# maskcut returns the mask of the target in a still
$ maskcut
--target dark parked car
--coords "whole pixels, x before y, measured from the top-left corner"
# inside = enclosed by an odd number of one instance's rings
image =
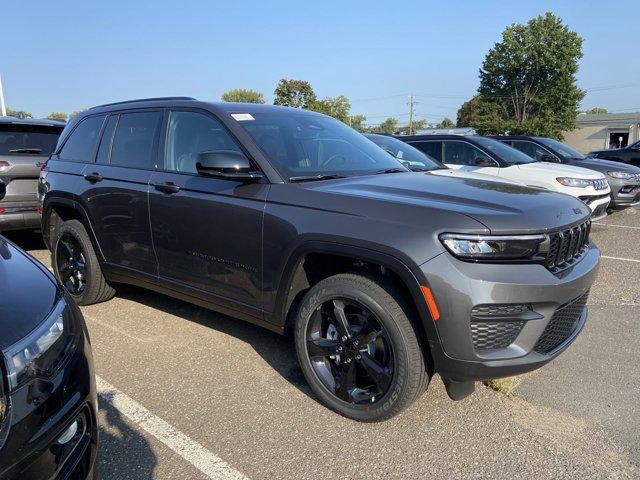
[[[83,318],[78,308],[45,267],[38,263],[12,243],[0,236],[0,371],[3,377],[0,383],[0,478],[7,480],[83,479],[92,477],[97,448],[97,402],[91,350]],[[0,198],[4,190],[4,184],[0,181]]]
[[[517,149],[538,161],[563,163],[597,171],[604,174],[610,186],[612,200],[608,207],[614,209],[623,208],[635,205],[640,202],[640,168],[632,165],[597,158],[587,157],[571,147],[554,139],[543,137],[517,136],[495,136],[494,138]]]
[[[282,333],[292,332],[302,371],[316,394],[328,407],[362,422],[386,419],[398,413],[422,395],[433,372],[440,373],[452,398],[458,399],[472,392],[475,380],[512,375],[535,369],[552,360],[573,341],[586,323],[586,299],[599,264],[599,251],[589,240],[589,210],[579,199],[525,186],[409,171],[385,151],[339,121],[317,113],[277,106],[229,103],[213,104],[182,98],[129,101],[92,108],[70,122],[42,173],[39,185],[43,206],[43,231],[56,275],[80,305],[111,299],[116,283],[136,284],[222,312]]]
[[[604,159],[636,166],[640,167],[640,140],[623,148],[616,148],[607,150],[593,151],[588,154],[589,157]]]
[[[7,192],[4,200],[0,202],[0,231],[7,230],[40,228],[41,218],[38,211],[37,188],[37,182],[41,167],[53,150],[66,123],[52,120],[19,119],[12,117],[0,117],[0,178],[6,185]]]

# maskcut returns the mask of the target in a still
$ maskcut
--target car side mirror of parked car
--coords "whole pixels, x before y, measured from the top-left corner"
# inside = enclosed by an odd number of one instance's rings
[[[258,181],[262,178],[262,174],[252,169],[250,161],[243,153],[232,150],[218,150],[199,153],[196,162],[196,169],[199,175],[205,175],[217,178],[232,180],[249,183]]]
[[[542,162],[559,163],[560,163],[559,159],[553,155],[545,154],[540,157],[540,161]]]
[[[4,197],[6,193],[6,186],[4,182],[2,181],[0,181],[0,199],[1,201]]]
[[[475,164],[476,166],[485,167],[491,167],[495,166],[495,162],[490,158],[488,157],[479,157],[475,159]]]

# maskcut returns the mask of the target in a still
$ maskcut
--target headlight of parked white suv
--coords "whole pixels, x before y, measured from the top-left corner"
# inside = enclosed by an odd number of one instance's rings
[[[534,260],[544,258],[549,248],[549,240],[547,235],[540,235],[498,236],[482,235],[442,234],[439,238],[447,249],[455,256],[463,259],[480,261],[485,260]]]
[[[608,171],[607,174],[612,177],[618,179],[633,179],[636,177],[632,174],[627,172],[617,171]]]
[[[47,378],[56,372],[66,358],[72,346],[73,333],[66,309],[67,305],[65,301],[61,300],[45,322],[24,338],[3,352],[7,370],[9,387],[14,390],[35,378],[42,377]]]
[[[593,180],[587,179],[576,178],[568,177],[557,177],[556,180],[561,184],[565,186],[572,187],[584,188],[589,187],[593,185]]]

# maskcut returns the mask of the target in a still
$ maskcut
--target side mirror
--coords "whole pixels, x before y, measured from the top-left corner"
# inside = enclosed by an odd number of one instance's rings
[[[475,159],[475,164],[476,166],[485,167],[491,167],[495,166],[495,162],[491,159],[488,157],[479,157]]]
[[[262,178],[261,172],[252,171],[250,161],[245,155],[240,152],[232,150],[219,150],[199,153],[196,160],[196,169],[198,174],[210,176],[217,178],[233,180],[240,182],[255,182]]]
[[[547,154],[543,154],[540,158],[540,162],[560,163],[560,160],[556,157],[552,155]]]
[[[6,194],[6,186],[4,182],[0,180],[0,200],[2,200]]]

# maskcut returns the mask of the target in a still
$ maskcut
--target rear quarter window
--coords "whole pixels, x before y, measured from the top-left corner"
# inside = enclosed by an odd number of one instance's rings
[[[105,116],[100,116],[88,117],[82,120],[72,132],[62,147],[58,155],[59,159],[64,160],[89,162],[93,162],[97,141]]]

